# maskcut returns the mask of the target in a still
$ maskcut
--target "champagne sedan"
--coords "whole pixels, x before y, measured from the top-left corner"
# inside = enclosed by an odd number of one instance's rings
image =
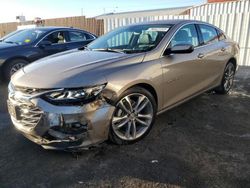
[[[148,134],[154,124],[156,115],[176,106],[208,90],[213,90],[220,94],[227,94],[232,87],[234,77],[237,67],[239,48],[238,44],[229,39],[219,28],[204,22],[187,20],[167,20],[161,21],[142,23],[122,27],[110,32],[94,41],[84,48],[60,53],[40,60],[23,68],[14,74],[9,85],[9,91],[8,108],[13,124],[24,136],[47,149],[73,150],[90,147],[103,142],[108,139],[120,145],[133,143],[142,139]]]

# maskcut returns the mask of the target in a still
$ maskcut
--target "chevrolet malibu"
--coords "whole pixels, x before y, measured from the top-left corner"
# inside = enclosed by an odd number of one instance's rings
[[[13,76],[9,85],[9,91],[8,108],[13,124],[24,136],[47,149],[73,150],[87,148],[99,144],[108,139],[119,145],[130,144],[140,140],[148,134],[154,124],[156,115],[176,106],[208,90],[212,90],[220,94],[227,94],[232,87],[235,73],[237,69],[239,46],[225,35],[219,28],[204,22],[185,20],[169,20],[136,24],[119,28],[99,38],[84,48],[65,52],[42,59],[21,69]]]

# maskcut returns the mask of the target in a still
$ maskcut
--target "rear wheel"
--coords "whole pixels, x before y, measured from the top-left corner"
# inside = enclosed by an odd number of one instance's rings
[[[151,93],[144,89],[139,87],[134,87],[124,92],[118,101],[114,112],[112,117],[109,137],[111,141],[117,144],[121,145],[126,144],[130,144],[140,140],[148,134],[153,124],[155,119],[156,109],[156,103],[154,98]]]
[[[22,68],[28,64],[28,61],[21,59],[16,59],[14,60],[13,60],[9,62],[6,62],[8,63],[4,66],[4,70],[3,71],[5,80],[9,81],[12,75]]]
[[[232,62],[229,62],[226,66],[222,80],[221,85],[215,89],[215,92],[219,94],[228,94],[228,93],[231,89],[232,88],[235,74],[236,67],[235,66]]]

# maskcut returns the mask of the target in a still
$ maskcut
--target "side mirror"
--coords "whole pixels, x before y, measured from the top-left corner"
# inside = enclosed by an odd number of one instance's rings
[[[48,46],[52,45],[52,42],[48,41],[41,41],[38,46],[41,48],[46,48],[44,47]]]
[[[190,53],[194,51],[194,46],[189,44],[179,44],[172,47],[173,48],[167,49],[165,50],[164,55],[177,54],[181,54]]]

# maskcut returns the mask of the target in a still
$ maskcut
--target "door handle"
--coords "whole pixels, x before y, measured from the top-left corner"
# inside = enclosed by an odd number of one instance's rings
[[[199,60],[200,59],[204,58],[205,55],[203,53],[199,53],[198,56]]]
[[[226,48],[222,47],[221,50],[222,52],[226,51]]]

